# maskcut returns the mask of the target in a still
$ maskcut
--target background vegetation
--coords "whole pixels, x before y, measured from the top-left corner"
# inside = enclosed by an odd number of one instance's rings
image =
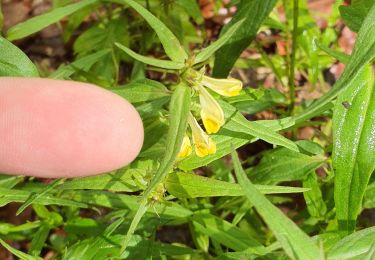
[[[90,82],[115,92],[131,102],[141,114],[145,128],[145,142],[141,153],[131,165],[110,173],[84,178],[49,180],[18,176],[0,175],[0,190],[1,220],[0,227],[1,259],[13,259],[6,249],[20,259],[286,259],[375,259],[375,179],[371,176],[375,168],[375,88],[373,63],[375,55],[375,2],[371,0],[334,1],[280,0],[214,0],[206,1],[184,0],[55,0],[50,1],[3,1],[0,23],[4,33],[0,40],[0,76],[44,77]],[[226,89],[240,84],[231,77],[241,80],[244,86],[239,95],[219,95],[201,86],[205,78]],[[204,116],[212,112],[216,120],[222,110],[225,120],[216,130],[208,126]],[[193,117],[205,125],[201,127],[211,134],[194,130]],[[206,143],[204,149],[198,146],[198,136]],[[215,101],[205,103],[203,93]],[[192,147],[185,146],[187,139],[194,140]],[[204,74],[221,80],[208,79]],[[181,154],[181,147],[186,148],[185,154]]]

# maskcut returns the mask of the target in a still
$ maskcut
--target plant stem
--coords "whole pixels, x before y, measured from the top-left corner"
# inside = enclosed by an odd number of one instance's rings
[[[294,0],[293,3],[293,28],[292,41],[292,45],[291,60],[289,77],[288,81],[290,90],[290,105],[289,110],[292,115],[292,111],[293,113],[295,102],[295,64],[296,54],[297,44],[298,24],[299,9],[298,2],[300,0]]]

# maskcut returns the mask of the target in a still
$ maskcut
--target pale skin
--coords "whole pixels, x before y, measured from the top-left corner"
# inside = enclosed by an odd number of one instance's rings
[[[143,142],[143,127],[142,122],[135,108],[123,98],[96,86],[83,83],[35,78],[0,77],[0,173],[5,174],[33,176],[45,178],[74,177],[93,175],[111,171],[127,165],[136,158],[141,149]]]

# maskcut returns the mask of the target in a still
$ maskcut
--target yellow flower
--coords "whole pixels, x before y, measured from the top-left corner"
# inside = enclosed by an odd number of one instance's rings
[[[189,137],[185,135],[183,139],[182,145],[177,157],[181,159],[189,156],[192,152],[192,148]]]
[[[206,130],[209,134],[218,132],[221,126],[225,123],[224,114],[222,109],[218,103],[208,92],[205,88],[200,85],[198,85],[199,94],[201,109],[201,117]]]
[[[240,95],[239,94],[242,89],[243,85],[241,81],[233,78],[221,79],[217,79],[202,75],[201,84],[209,88],[219,94],[223,96],[230,96],[228,97]]]
[[[188,118],[188,122],[192,130],[193,141],[195,149],[195,153],[196,153],[198,157],[203,157],[216,152],[216,145],[209,136],[205,133],[191,113],[190,113]]]

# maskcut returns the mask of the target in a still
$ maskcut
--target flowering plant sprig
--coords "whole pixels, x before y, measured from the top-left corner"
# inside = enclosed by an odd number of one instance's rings
[[[200,67],[219,49],[224,45],[241,25],[243,21],[240,21],[235,24],[215,42],[195,55],[189,56],[172,32],[161,22],[155,17],[141,6],[132,0],[126,0],[126,2],[140,13],[155,31],[159,38],[170,60],[162,60],[151,57],[141,55],[118,43],[114,44],[131,57],[146,64],[163,69],[166,71],[175,73],[180,76],[180,80],[184,81],[199,95],[200,111],[200,116],[204,126],[205,132],[200,126],[191,113],[188,119],[195,152],[200,158],[216,152],[216,145],[212,140],[209,135],[218,132],[225,122],[224,113],[218,102],[209,92],[213,91],[220,95],[229,97],[239,95],[242,88],[242,82],[234,78],[220,79],[211,78],[200,71],[195,70],[196,67]],[[178,158],[183,158],[189,156],[193,150],[188,135],[185,135]]]
[[[183,77],[199,96],[200,108],[200,115],[206,131],[205,133],[191,113],[189,116],[188,122],[192,132],[193,142],[196,154],[200,157],[203,157],[216,152],[216,145],[207,134],[217,133],[224,124],[225,123],[224,112],[217,101],[209,92],[205,87],[206,87],[223,96],[238,96],[242,88],[242,82],[234,78],[222,79],[214,79],[203,74],[202,71],[199,72],[192,69],[188,69]],[[189,138],[185,135],[179,156],[179,158],[183,158],[189,156],[192,150]]]

